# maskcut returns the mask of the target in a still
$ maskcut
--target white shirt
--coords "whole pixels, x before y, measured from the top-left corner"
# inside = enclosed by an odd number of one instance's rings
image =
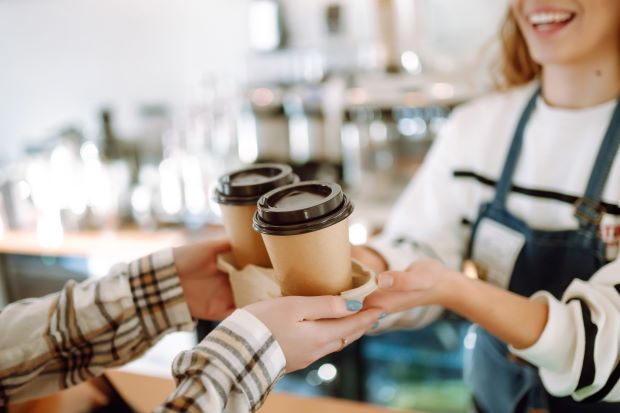
[[[456,270],[460,267],[468,245],[472,224],[476,219],[480,206],[493,198],[495,184],[500,176],[518,120],[536,85],[532,84],[502,93],[494,93],[457,108],[431,150],[423,166],[399,199],[382,234],[369,244],[385,257],[391,270],[402,270],[421,256],[434,256]],[[603,201],[608,210],[601,224],[601,231],[608,246],[608,258],[614,260],[594,275],[589,282],[575,281],[569,286],[560,302],[546,292],[536,294],[549,302],[550,313],[546,327],[539,341],[528,349],[513,352],[539,367],[543,382],[550,393],[560,396],[572,394],[578,401],[604,388],[620,358],[620,297],[614,286],[620,285],[620,262],[617,257],[620,228],[620,156],[616,156],[603,195]],[[510,193],[507,203],[508,210],[534,228],[543,230],[576,229],[578,225],[571,202],[584,194],[598,151],[615,105],[615,100],[591,108],[574,110],[552,108],[540,97],[525,130],[523,147],[513,179],[514,191]],[[565,303],[574,296],[584,299],[598,328],[594,351],[596,370],[595,384],[584,389],[576,389],[585,355],[583,319],[579,302]],[[394,315],[381,322],[384,328],[418,327],[429,323],[438,317],[442,310],[437,307],[427,307]],[[616,383],[604,400],[620,400],[620,387]]]

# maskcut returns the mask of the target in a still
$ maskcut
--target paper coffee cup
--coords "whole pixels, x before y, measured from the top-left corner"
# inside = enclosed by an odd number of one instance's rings
[[[262,195],[278,187],[300,181],[298,177],[293,172],[291,166],[280,164],[257,164],[224,175],[219,178],[217,188],[214,195],[214,200],[220,205],[225,231],[230,240],[236,265],[240,270],[249,264],[265,267],[271,267],[270,260],[261,236],[252,229],[252,223],[257,201]]]
[[[254,216],[254,229],[261,233],[284,295],[298,295],[309,296],[338,294],[352,288],[351,261],[351,251],[348,235],[348,218],[353,210],[353,206],[338,184],[314,181],[289,185],[273,190],[259,199],[257,212]]]

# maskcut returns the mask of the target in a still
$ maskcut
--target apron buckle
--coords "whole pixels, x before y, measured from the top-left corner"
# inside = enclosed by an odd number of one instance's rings
[[[584,197],[580,197],[575,201],[574,206],[575,210],[574,215],[580,222],[584,222],[598,227],[601,222],[606,209],[602,206],[600,202],[596,202]]]

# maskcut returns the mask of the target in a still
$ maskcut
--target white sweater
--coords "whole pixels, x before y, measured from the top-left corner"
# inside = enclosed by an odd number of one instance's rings
[[[471,225],[476,219],[480,205],[491,200],[494,194],[494,184],[499,178],[520,115],[536,85],[528,85],[508,92],[489,95],[457,108],[428,155],[424,165],[397,202],[383,233],[369,244],[385,257],[391,270],[402,270],[420,256],[436,257],[454,269],[459,269],[469,241]],[[559,396],[571,395],[578,401],[602,390],[607,394],[605,401],[620,401],[620,262],[617,258],[620,230],[620,155],[617,155],[602,197],[608,209],[601,224],[601,232],[607,244],[608,258],[614,260],[594,275],[589,282],[575,280],[565,292],[561,302],[548,293],[540,292],[535,295],[549,302],[549,318],[542,336],[531,348],[512,352],[539,367],[543,382],[550,393]],[[534,228],[545,230],[574,229],[578,227],[570,201],[583,195],[598,151],[615,105],[615,100],[588,109],[572,110],[551,108],[540,97],[525,131],[523,148],[513,180],[515,188],[508,198],[507,209]],[[574,297],[586,302],[597,329],[594,348],[595,380],[593,385],[582,389],[576,389],[584,361],[593,357],[585,351],[584,319],[579,301],[567,302]],[[436,319],[443,310],[435,307],[415,309],[388,317],[382,321],[381,328],[406,328],[423,326]],[[506,287],[509,279],[494,281]]]

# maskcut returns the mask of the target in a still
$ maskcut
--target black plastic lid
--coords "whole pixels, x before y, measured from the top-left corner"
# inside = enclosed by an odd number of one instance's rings
[[[219,178],[217,188],[214,195],[214,199],[217,203],[231,205],[245,205],[254,204],[264,194],[276,188],[299,181],[299,177],[294,174],[290,166],[283,164],[256,164],[224,175]]]
[[[253,228],[259,232],[272,235],[296,235],[316,231],[333,225],[350,216],[353,211],[353,206],[338,184],[318,181],[307,181],[284,186],[276,189],[264,195],[259,199],[257,210],[253,222]]]

